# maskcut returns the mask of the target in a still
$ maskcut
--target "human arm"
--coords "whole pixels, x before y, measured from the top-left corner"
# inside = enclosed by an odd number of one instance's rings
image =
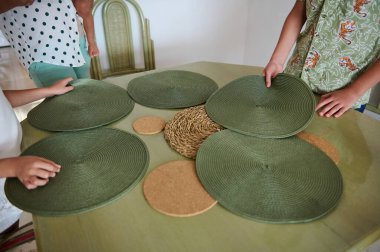
[[[17,177],[24,185],[28,189],[34,189],[47,183],[51,177],[55,177],[56,173],[60,171],[61,166],[51,161],[41,157],[31,156],[22,156],[20,157],[16,157],[0,159],[0,177]]]
[[[305,3],[300,1],[296,1],[295,5],[287,17],[285,21],[277,44],[270,60],[266,66],[263,71],[263,75],[265,76],[266,86],[269,87],[271,86],[271,78],[273,78],[279,73],[283,72],[284,65],[289,53],[293,46],[306,20],[306,16]]]
[[[375,86],[380,82],[380,58],[374,64],[365,71],[353,82],[348,86],[340,90],[334,91],[327,94],[322,95],[316,108],[317,112],[319,110],[318,115],[328,117],[334,116],[335,118],[339,117],[352,107],[355,102],[362,96],[364,95],[366,91]]]
[[[94,23],[94,19],[92,13],[93,4],[93,0],[73,0],[73,3],[77,11],[78,15],[82,17],[83,19],[84,31],[85,29],[86,36],[88,43],[88,52],[90,56],[91,57],[98,56],[99,52],[95,39]]]
[[[0,13],[3,13],[9,10],[19,6],[27,6],[33,4],[34,0],[2,0],[1,2],[0,9]]]
[[[40,99],[57,95],[63,94],[72,90],[73,90],[73,86],[67,86],[72,79],[73,78],[69,77],[59,81],[48,87],[20,90],[4,90],[4,94],[12,106],[13,107],[21,106],[26,104]]]

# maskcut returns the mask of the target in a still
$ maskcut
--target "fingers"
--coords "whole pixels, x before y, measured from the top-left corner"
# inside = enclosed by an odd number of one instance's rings
[[[48,88],[50,91],[50,96],[56,95],[60,95],[68,92],[74,89],[74,87],[70,85],[68,85],[71,80],[72,82],[73,78],[71,77],[67,77],[67,78],[60,80],[55,83],[49,87]]]
[[[268,72],[265,76],[266,87],[269,87],[267,88],[271,87],[271,78],[272,78],[271,74],[268,74]]]
[[[37,169],[30,175],[32,175],[36,176],[40,178],[47,179],[51,177],[55,177],[56,175],[56,173],[55,172],[51,172],[41,169]]]
[[[320,115],[318,116],[332,117],[332,116],[336,118],[339,117],[347,111],[350,107],[341,102],[339,99],[333,99],[335,98],[328,94],[322,96],[317,106],[316,107],[316,111],[320,110],[318,114]]]
[[[31,177],[23,183],[27,189],[34,189],[38,187],[39,186],[43,186],[47,184],[49,180],[41,178],[34,176],[32,177]]]
[[[343,115],[349,108],[348,107],[344,107],[342,108],[338,111],[336,111],[338,112],[334,114],[334,117],[337,118]]]
[[[17,176],[22,183],[24,184],[27,189],[34,189],[40,186],[45,186],[49,179],[56,176],[56,173],[60,172],[61,166],[50,160],[41,157],[31,156],[26,156],[18,158],[20,161]]]
[[[334,115],[335,115],[336,112],[342,109],[342,105],[334,103],[332,103],[330,104],[319,113],[320,116],[330,117]]]
[[[74,79],[72,77],[68,77],[66,78],[61,80],[60,83],[64,86],[68,86],[66,85],[70,84],[68,83]]]
[[[317,111],[329,103],[333,101],[333,99],[330,94],[325,94],[327,95],[322,95],[317,105],[315,110]]]
[[[57,164],[54,162],[50,160],[40,157],[38,157],[37,161],[34,166],[36,168],[45,170],[51,172],[59,172],[61,168],[61,165]]]
[[[266,87],[271,87],[271,79],[277,76],[277,74],[281,73],[283,69],[282,65],[279,64],[274,62],[270,62],[265,68],[263,71],[263,76],[264,74],[265,78]]]
[[[90,51],[89,54],[91,58],[92,58],[99,55],[99,50],[98,49],[94,49]]]

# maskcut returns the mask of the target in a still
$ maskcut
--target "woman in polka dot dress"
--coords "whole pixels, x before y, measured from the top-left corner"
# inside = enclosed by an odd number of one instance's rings
[[[70,77],[74,79],[90,77],[90,57],[96,56],[99,52],[95,42],[94,27],[94,23],[92,13],[93,0],[59,0],[55,1],[41,0],[6,0],[2,2],[0,9],[0,29],[8,40],[11,45],[16,51],[18,57],[23,66],[29,71],[30,76],[38,87],[47,86],[63,78]]]

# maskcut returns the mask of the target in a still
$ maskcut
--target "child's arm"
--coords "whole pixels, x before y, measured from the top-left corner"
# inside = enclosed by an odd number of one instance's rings
[[[14,8],[18,6],[27,6],[33,4],[34,0],[2,0],[1,2],[0,9],[0,13],[2,13]]]
[[[77,11],[78,15],[82,17],[83,19],[84,31],[85,29],[86,36],[88,43],[88,52],[90,56],[91,57],[98,56],[99,52],[95,39],[94,23],[94,19],[92,13],[93,4],[93,0],[73,0],[73,3]]]
[[[296,1],[295,5],[287,17],[284,24],[281,32],[280,37],[275,49],[269,62],[263,71],[266,79],[266,86],[269,87],[271,86],[271,78],[275,77],[279,73],[283,71],[283,68],[288,55],[294,44],[306,20],[306,16],[305,3],[300,1]]]
[[[61,166],[49,160],[40,157],[32,156],[20,156],[22,157],[17,157],[0,159],[0,177],[17,177],[24,185],[28,189],[35,189],[36,187],[45,185],[49,180],[50,177],[55,177],[56,173],[60,171]]]
[[[364,72],[351,84],[343,89],[332,92],[321,96],[319,103],[317,105],[316,110],[320,110],[319,112],[319,116],[332,117],[330,116],[339,117],[349,109],[350,109],[355,102],[368,90],[373,87],[380,82],[380,58],[375,63]]]
[[[13,107],[21,106],[34,101],[51,96],[63,94],[72,90],[73,90],[73,86],[67,86],[72,79],[71,77],[64,79],[59,81],[48,87],[20,90],[4,90],[4,93],[7,98],[12,106]]]

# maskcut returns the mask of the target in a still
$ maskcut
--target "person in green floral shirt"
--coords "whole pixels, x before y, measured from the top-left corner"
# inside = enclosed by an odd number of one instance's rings
[[[371,88],[380,82],[380,0],[297,0],[285,22],[277,45],[269,62],[262,73],[265,75],[267,88],[271,86],[271,79],[281,72],[288,73],[302,78],[314,92],[322,95],[316,108],[320,116],[332,117],[339,117],[351,107],[360,108],[368,102]],[[297,40],[296,46],[284,72],[284,65],[290,51]],[[300,31],[305,24],[304,30]]]

